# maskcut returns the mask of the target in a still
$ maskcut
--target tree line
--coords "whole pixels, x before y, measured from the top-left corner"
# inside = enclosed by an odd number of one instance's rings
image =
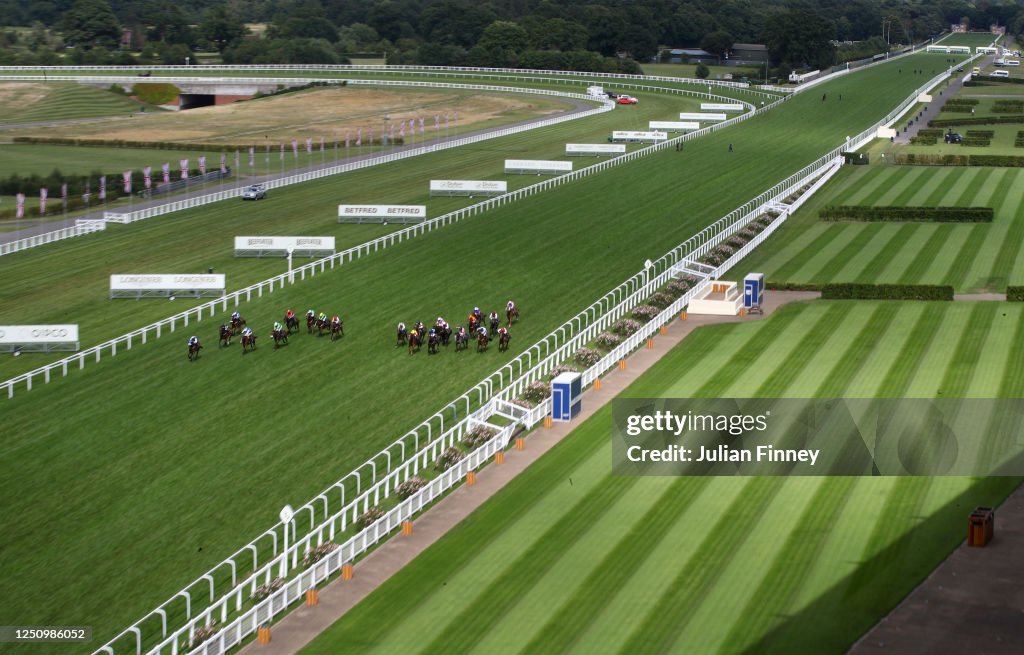
[[[1016,34],[1024,33],[1024,8],[1012,0],[990,0],[984,3],[961,0],[819,0],[631,0],[360,0],[181,0],[171,3],[160,0],[46,0],[28,3],[17,0],[0,0],[0,15],[5,25],[31,27],[29,31],[0,28],[0,63],[52,63],[68,59],[75,63],[183,63],[197,51],[218,51],[226,63],[345,63],[349,55],[367,53],[386,55],[388,63],[554,68],[636,72],[636,62],[649,62],[663,47],[698,47],[725,56],[735,43],[765,43],[774,65],[820,67],[840,61],[836,43],[866,41],[887,45],[921,41],[961,21],[978,30],[997,22]],[[129,54],[121,43],[127,30]]]

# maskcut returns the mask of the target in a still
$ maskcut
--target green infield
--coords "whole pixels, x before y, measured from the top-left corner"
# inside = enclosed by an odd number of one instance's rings
[[[1003,292],[1007,285],[1024,282],[1024,258],[1019,257],[1024,240],[1024,172],[1019,169],[964,167],[892,166],[873,165],[844,167],[828,185],[795,214],[767,242],[743,262],[743,270],[763,271],[770,282],[798,284],[840,282],[952,285],[959,292]],[[830,223],[818,220],[818,209],[826,205],[979,206],[995,208],[995,222],[984,224],[873,223],[856,222]]]
[[[845,100],[825,103],[815,93],[794,97],[777,110],[686,145],[684,152],[667,150],[383,251],[250,303],[241,309],[262,338],[286,307],[342,313],[348,336],[336,343],[303,335],[278,352],[267,344],[244,358],[237,347],[218,352],[214,335],[222,316],[194,328],[207,342],[202,359],[192,365],[185,360],[185,331],[133,349],[27,393],[21,389],[5,407],[4,460],[19,465],[0,470],[3,517],[28,522],[4,545],[9,574],[0,582],[0,592],[21,602],[1,611],[5,624],[88,623],[109,637],[273,523],[282,502],[304,502],[510,357],[493,352],[410,356],[392,345],[394,324],[443,315],[455,323],[475,304],[486,310],[512,296],[523,309],[523,319],[514,329],[513,349],[523,348],[672,246],[861,129],[908,94],[917,80],[895,74],[892,65],[873,68],[823,85],[825,93]],[[130,268],[228,271],[230,286],[282,271],[283,261],[235,261],[229,254],[233,234],[323,233],[330,226],[343,236],[381,228],[334,225],[337,202],[374,200],[386,193],[392,201],[425,201],[426,180],[493,173],[511,153],[557,156],[568,136],[604,133],[630,115],[618,111],[595,118],[593,128],[558,127],[555,131],[521,135],[277,192],[266,203],[227,203],[156,219],[4,258],[3,308],[26,322],[77,322],[91,324],[89,340],[131,329],[170,311],[168,301],[106,301],[107,274]]]
[[[125,95],[74,83],[32,83],[0,81],[0,124],[10,124],[47,121],[56,121],[124,115],[144,111],[163,111],[158,108],[133,100]]]
[[[841,653],[923,579],[963,538],[964,507],[996,504],[1021,482],[1014,478],[640,478],[611,476],[611,412],[608,406],[580,426],[558,446],[304,649],[308,655],[354,649],[362,653],[499,651],[505,653],[742,653]],[[624,392],[628,397],[857,397],[1018,396],[1024,392],[1024,374],[1010,363],[1019,346],[1024,309],[991,303],[963,304],[819,302],[788,306],[764,322],[704,327],[674,349]]]
[[[969,32],[965,33],[953,33],[941,39],[937,42],[939,45],[956,46],[987,47],[991,45],[999,37],[988,32]]]

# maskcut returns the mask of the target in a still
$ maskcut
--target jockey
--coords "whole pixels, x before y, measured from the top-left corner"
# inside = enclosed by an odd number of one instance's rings
[[[327,318],[325,312],[320,312],[318,316],[318,320],[321,322],[326,322]]]
[[[506,304],[506,308],[507,312],[513,312],[515,308],[515,306],[514,302],[510,299]]]
[[[251,337],[253,334],[252,329],[249,327],[245,327],[242,331],[242,336],[246,336]]]
[[[397,327],[398,331],[403,332],[407,331],[406,330],[406,326],[404,322],[400,322]]]
[[[441,318],[440,327],[443,331],[449,331],[449,326],[447,322],[442,319]]]
[[[316,315],[315,311],[313,309],[309,309],[306,313],[306,315],[307,319],[315,317]]]
[[[288,309],[286,313],[286,320],[290,320],[294,318],[295,317],[295,313],[292,309]]]
[[[199,344],[199,340],[197,336],[193,335],[188,340],[188,346],[190,347]]]
[[[478,334],[486,337],[488,334],[487,328],[485,326],[481,325],[482,326],[478,327],[476,331]]]
[[[437,333],[435,328],[431,328],[429,331],[428,336],[432,338],[437,336]]]
[[[425,327],[422,321],[418,321],[415,326],[416,331],[421,334],[425,331]]]
[[[435,325],[437,327],[441,327],[445,325],[446,324],[443,318],[444,317],[438,316],[436,320]]]
[[[509,333],[506,327],[500,327],[498,330],[498,335],[501,336],[505,336]]]
[[[334,315],[331,322],[334,326],[340,325],[341,321],[340,317],[338,315]]]
[[[466,332],[465,327],[461,326],[460,326],[457,334],[458,334],[459,337],[464,338],[466,337]]]
[[[475,316],[478,321],[482,319],[482,313],[479,307],[474,307],[472,314]]]
[[[497,322],[499,319],[497,311],[492,311],[489,315],[489,320],[492,322]]]
[[[280,333],[283,329],[283,325],[279,322],[274,322],[273,327],[273,331]]]
[[[409,338],[412,339],[417,339],[419,336],[419,332],[414,328],[409,334]]]
[[[241,319],[240,312],[236,311],[231,314],[231,318],[232,322],[236,322]]]

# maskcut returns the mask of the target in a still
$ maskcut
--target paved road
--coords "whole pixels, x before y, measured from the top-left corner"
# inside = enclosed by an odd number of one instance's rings
[[[209,193],[237,188],[242,184],[252,184],[290,176],[309,171],[317,170],[343,163],[355,162],[373,158],[387,153],[378,151],[364,155],[358,155],[314,165],[289,168],[282,174],[256,175],[243,177],[243,183],[231,177],[225,182],[208,184],[200,190],[195,188],[186,193],[165,194],[151,200],[135,200],[129,207],[134,211],[163,204],[201,193]],[[593,105],[578,100],[567,98],[556,98],[574,107],[570,110],[559,113],[545,115],[491,129],[471,130],[454,134],[449,139],[435,138],[408,144],[386,152],[392,152],[415,148],[479,134],[492,133],[510,127],[535,123],[554,116],[574,114],[593,108]],[[0,244],[72,226],[80,219],[102,219],[104,210],[98,209],[86,214],[67,219],[39,222],[27,227],[0,233]],[[112,210],[119,212],[128,212],[129,208],[122,205]],[[529,94],[508,94],[526,97],[533,97]],[[169,151],[168,157],[173,157],[173,151]],[[242,153],[243,162],[247,153]]]

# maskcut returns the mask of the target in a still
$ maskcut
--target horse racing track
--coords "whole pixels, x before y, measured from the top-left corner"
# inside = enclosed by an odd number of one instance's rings
[[[843,652],[933,569],[963,538],[964,507],[996,504],[1021,482],[1015,478],[902,477],[798,477],[792,478],[628,477],[611,475],[610,405],[576,429],[552,451],[313,642],[303,653],[334,653],[349,647],[366,653],[495,651],[500,652],[617,653],[716,652],[838,653]],[[1010,363],[1023,352],[1024,308],[992,303],[813,302],[786,307],[764,322],[703,327],[670,352],[623,394],[632,397],[1012,397],[1024,394],[1024,373]]]
[[[510,297],[525,308],[523,320],[513,326],[516,349],[535,342],[599,294],[637,272],[647,256],[656,256],[841,141],[844,135],[871,124],[870,111],[899,102],[914,88],[911,80],[892,75],[882,66],[829,83],[846,98],[842,107],[823,107],[817,98],[796,97],[767,114],[688,144],[685,152],[665,151],[402,244],[246,304],[245,317],[263,336],[286,309],[336,308],[345,320],[345,338],[332,342],[302,333],[278,351],[263,345],[246,357],[214,347],[218,320],[199,323],[207,345],[197,363],[184,360],[185,332],[149,343],[15,397],[5,409],[5,459],[20,464],[1,473],[5,517],[38,517],[4,543],[10,572],[0,583],[0,594],[20,598],[18,614],[8,607],[5,622],[92,624],[107,637],[148,611],[275,520],[277,508],[287,502],[303,502],[516,353],[412,358],[395,346],[394,324],[411,317],[462,316],[474,305],[498,308]],[[282,192],[272,202],[196,211],[127,228],[119,235],[88,237],[68,250],[100,279],[103,255],[132,250],[134,234],[145,244],[124,261],[140,262],[152,257],[202,270],[218,247],[200,227],[212,217],[221,236],[239,232],[250,210],[267,230],[301,221],[311,233],[333,222],[338,193],[324,182],[308,185],[325,217],[318,223],[301,214],[302,190]],[[52,293],[65,293],[71,279],[60,276],[59,256],[30,253],[14,261],[23,280],[37,271],[60,282]],[[483,152],[499,162],[510,142],[494,142],[430,160],[433,165],[452,161],[453,171],[476,165]],[[120,301],[114,323],[106,309],[92,312],[89,320],[109,331],[136,312],[158,313],[143,301]],[[423,188],[430,174],[421,170],[419,179],[394,181],[388,170],[365,176],[378,188]],[[23,305],[44,314],[58,311],[42,290],[37,300]],[[592,487],[605,506],[627,490],[617,486],[607,493]],[[252,267],[280,273],[280,262],[259,262]],[[97,300],[93,278],[93,300],[76,300],[77,307],[111,303]],[[643,188],[644,194],[608,191]]]

